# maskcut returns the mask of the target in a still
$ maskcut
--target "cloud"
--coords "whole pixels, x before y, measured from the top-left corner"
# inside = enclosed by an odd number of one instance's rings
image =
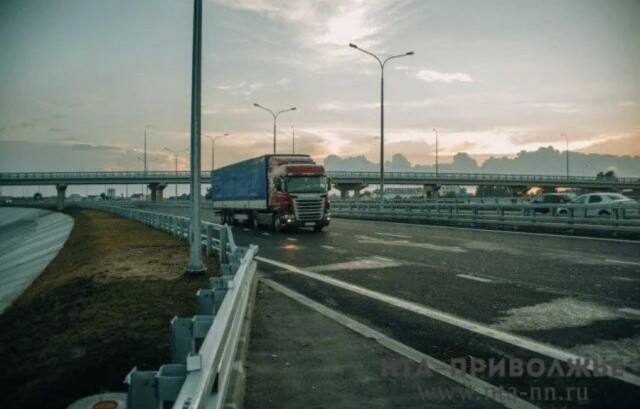
[[[292,81],[288,78],[283,78],[277,81],[276,80],[276,84],[283,87],[285,87]]]
[[[551,111],[557,113],[568,114],[581,113],[581,108],[576,103],[552,102],[544,102],[540,103],[525,103],[521,105],[525,107],[539,108]]]
[[[637,103],[636,101],[626,100],[625,101],[621,101],[618,103],[620,106],[627,107],[631,107],[637,105]]]
[[[333,112],[342,111],[346,108],[345,107],[344,103],[336,101],[332,101],[328,102],[325,102],[318,105],[317,109],[321,111],[328,111]]]
[[[440,72],[433,70],[421,70],[416,73],[417,78],[427,82],[440,82],[444,83],[463,82],[474,82],[474,81],[469,74],[459,72],[451,73],[446,73]]]
[[[288,58],[280,62],[287,64],[299,64],[305,59],[303,66],[309,69],[316,69],[344,62],[346,57],[353,54],[347,46],[351,41],[365,48],[378,45],[376,38],[389,27],[395,24],[403,17],[402,9],[411,2],[407,0],[372,0],[368,1],[358,0],[299,0],[290,2],[279,0],[211,0],[217,3],[230,8],[255,12],[277,21],[281,21],[291,26],[296,34],[293,38],[302,49],[312,52],[308,54],[299,54],[297,59]],[[311,59],[315,63],[310,65],[306,59]]]
[[[50,128],[49,131],[51,132],[60,133],[67,132],[67,130],[60,128]]]

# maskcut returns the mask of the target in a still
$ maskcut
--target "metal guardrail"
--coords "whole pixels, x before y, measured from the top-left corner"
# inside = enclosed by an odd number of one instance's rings
[[[202,222],[201,241],[210,255],[215,249],[219,254],[221,277],[212,278],[210,287],[197,291],[198,314],[190,318],[174,318],[171,322],[171,363],[163,365],[156,371],[132,369],[124,381],[129,385],[127,408],[132,409],[153,409],[170,407],[182,409],[222,408],[230,390],[233,365],[252,290],[255,284],[257,246],[251,245],[248,249],[239,247],[235,244],[231,228],[226,225]],[[138,221],[182,239],[188,239],[189,220],[184,217],[131,208],[84,202],[78,206],[105,211],[123,217]]]
[[[502,203],[446,203],[434,202],[424,203],[408,202],[404,203],[392,202],[385,203],[383,207],[379,202],[348,201],[334,200],[331,209],[332,215],[337,217],[422,222],[433,221],[496,225],[531,226],[544,226],[574,228],[589,228],[597,230],[640,232],[640,205],[603,204],[599,205],[558,204]]]

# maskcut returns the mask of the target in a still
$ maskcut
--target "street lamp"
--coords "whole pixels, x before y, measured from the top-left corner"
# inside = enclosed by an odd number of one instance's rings
[[[151,125],[145,125],[144,130],[144,161],[143,159],[144,165],[144,172],[146,175],[148,167],[147,166],[147,129],[151,127]]]
[[[276,125],[277,117],[282,113],[296,110],[296,107],[294,107],[276,112],[268,108],[264,107],[257,103],[254,103],[254,106],[262,109],[268,112],[272,115],[274,120],[273,125],[273,154],[276,154]]]
[[[583,178],[585,175],[585,171],[589,166],[590,165],[586,165],[584,167],[583,165],[582,173]]]
[[[293,125],[291,125],[292,131],[292,154],[295,154],[295,129]]]
[[[563,133],[559,134],[564,137],[565,137],[566,141],[566,174],[567,180],[569,177],[569,140],[567,135]]]
[[[435,133],[435,164],[436,176],[438,176],[438,130],[437,128],[433,128],[433,130]]]
[[[207,272],[202,258],[201,227],[201,146],[201,89],[202,81],[201,77],[202,65],[202,0],[194,0],[193,28],[191,76],[191,107],[190,132],[190,216],[189,243],[190,247],[189,258],[185,271],[189,275],[197,275]],[[196,406],[201,406],[202,402],[196,402]]]
[[[407,52],[403,54],[395,55],[385,58],[387,59],[382,60],[376,55],[359,47],[351,42],[349,46],[371,56],[377,60],[381,69],[381,100],[380,123],[380,134],[381,138],[380,143],[380,183],[381,203],[384,203],[384,67],[389,60],[407,56],[415,55],[413,51]]]
[[[164,147],[164,149],[171,153],[175,155],[175,173],[177,178],[178,166],[178,156],[180,153],[188,151],[190,149],[184,149],[177,151],[172,150],[166,147]],[[178,197],[178,184],[176,181],[175,188],[175,198],[177,201]]]
[[[230,134],[226,133],[225,134],[214,136],[203,134],[202,135],[210,139],[211,141],[211,172],[215,171],[214,170],[215,149],[215,142],[216,140],[229,135]]]

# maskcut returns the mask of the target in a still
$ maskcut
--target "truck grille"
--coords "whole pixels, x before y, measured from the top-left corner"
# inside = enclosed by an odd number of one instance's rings
[[[315,199],[307,199],[297,198],[293,200],[295,215],[297,220],[304,221],[317,221],[322,219],[323,215],[323,198]]]

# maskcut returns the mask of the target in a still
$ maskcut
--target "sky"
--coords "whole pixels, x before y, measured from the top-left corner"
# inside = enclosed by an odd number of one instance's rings
[[[380,68],[372,57],[347,46],[350,42],[385,56],[414,51],[415,55],[392,60],[385,67],[385,150],[388,157],[399,153],[415,164],[433,164],[435,155],[433,127],[438,129],[441,160],[445,162],[462,151],[481,162],[489,156],[510,156],[548,146],[564,151],[566,133],[572,152],[640,156],[640,0],[562,0],[439,0],[205,0],[203,30],[202,131],[211,135],[230,134],[216,143],[216,167],[272,151],[272,117],[253,106],[254,101],[276,110],[297,107],[295,112],[283,113],[278,120],[278,153],[291,152],[292,125],[296,136],[296,152],[310,154],[321,162],[330,154],[345,157],[363,155],[370,161],[379,162]],[[0,171],[140,170],[145,124],[149,127],[149,169],[174,169],[174,157],[164,149],[179,150],[189,147],[191,59],[193,4],[192,0],[0,0]],[[203,139],[203,168],[210,168],[210,141]],[[181,154],[178,168],[188,169],[187,154]]]

